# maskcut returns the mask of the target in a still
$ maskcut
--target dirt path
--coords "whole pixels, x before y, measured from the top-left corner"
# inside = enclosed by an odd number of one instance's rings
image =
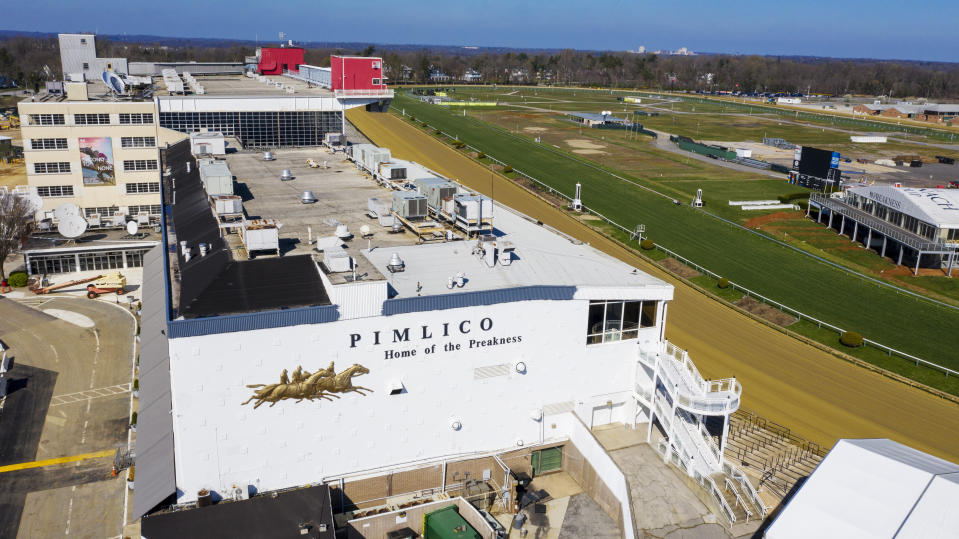
[[[953,461],[959,461],[959,447],[955,443],[955,433],[959,431],[959,406],[831,356],[734,311],[669,277],[660,269],[499,176],[494,181],[495,199],[677,286],[674,299],[669,306],[668,339],[688,350],[704,376],[717,378],[735,375],[743,385],[743,406],[790,428],[800,435],[831,447],[838,437],[856,438],[875,437],[890,438]],[[371,113],[353,109],[347,117],[375,143],[389,148],[396,157],[416,161],[489,195],[490,183],[489,171],[391,114]]]

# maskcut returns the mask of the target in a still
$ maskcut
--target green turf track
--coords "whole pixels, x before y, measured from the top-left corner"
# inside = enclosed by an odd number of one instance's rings
[[[464,118],[439,107],[424,104],[399,94],[392,105],[395,112],[400,108],[435,127],[458,135],[459,139],[569,195],[578,181],[583,184],[585,204],[628,229],[639,223],[645,224],[650,239],[752,290],[826,322],[861,333],[867,338],[950,368],[959,369],[959,357],[954,353],[958,343],[959,311],[900,294],[827,265],[705,215],[687,206],[678,206],[656,195],[612,177],[571,157],[549,150],[531,141],[506,135],[499,129],[469,117]],[[637,177],[618,172],[620,176],[640,181]]]

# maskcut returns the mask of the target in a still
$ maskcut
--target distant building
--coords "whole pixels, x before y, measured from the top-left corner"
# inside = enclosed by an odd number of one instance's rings
[[[482,74],[474,69],[467,69],[462,76],[462,80],[465,82],[477,82],[482,80]]]
[[[858,114],[879,116],[891,118],[906,119],[936,123],[951,123],[951,125],[959,125],[959,104],[938,104],[928,103],[924,104],[898,103],[893,105],[873,104],[860,104],[853,107],[854,112]]]
[[[451,77],[440,69],[439,68],[431,67],[429,73],[429,77],[430,81],[435,82],[447,82],[451,80]]]
[[[959,254],[959,191],[949,189],[903,188],[887,186],[850,187],[840,199],[817,193],[811,195],[808,213],[818,212],[817,222],[826,222],[829,227],[838,227],[840,235],[848,232],[853,240],[863,242],[867,248],[875,249],[882,256],[890,255],[901,265],[905,262],[915,266],[915,273],[920,266],[940,268],[947,265],[949,274]]]
[[[300,65],[304,63],[304,57],[305,49],[298,47],[293,47],[291,41],[290,46],[274,47],[264,47],[258,48],[256,52],[257,64],[257,72],[263,75],[280,75],[286,72],[298,73]]]
[[[128,73],[127,58],[97,58],[94,34],[58,34],[62,71],[65,79],[73,80],[98,79],[103,71],[112,71],[124,74]]]

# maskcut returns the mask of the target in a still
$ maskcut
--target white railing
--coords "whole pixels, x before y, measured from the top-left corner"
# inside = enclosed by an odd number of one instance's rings
[[[885,281],[873,278],[817,256],[758,232],[745,229],[756,235],[785,247],[809,255],[823,263],[845,271],[869,282],[895,290],[897,294],[907,295],[947,308],[959,309],[955,306],[891,284]],[[772,305],[795,316],[800,320],[806,320],[840,334],[845,333],[845,329],[835,326],[762,295],[730,280],[730,287],[767,304]],[[942,372],[946,377],[959,376],[959,372],[939,364],[920,358],[864,337],[864,344],[886,352],[890,356],[895,356],[915,364],[917,367],[921,365]],[[722,276],[661,245],[653,243],[655,248],[673,258],[715,279],[720,279]],[[513,172],[523,177],[553,195],[572,201],[572,197],[560,191],[538,179],[514,167]],[[604,172],[618,179],[629,182],[644,190],[672,201],[672,196],[657,191],[647,186],[633,182],[598,166],[579,161],[587,166]],[[634,233],[633,229],[624,226],[592,208],[583,204],[583,209],[596,216],[612,226],[630,235]],[[486,158],[500,165],[508,164],[486,153]],[[734,226],[742,226],[707,212],[706,214]],[[459,141],[458,135],[442,132],[441,134],[451,140]],[[485,152],[479,148],[466,143],[465,147],[478,153]],[[428,124],[423,127],[436,128]],[[566,154],[562,154],[574,159],[579,160]],[[401,115],[406,116],[405,109]],[[509,131],[501,130],[508,135]]]
[[[732,509],[711,477],[690,471],[690,463],[685,457],[665,440],[661,440],[656,448],[666,461],[672,463],[681,469],[689,475],[713,497],[719,505],[724,515],[731,525],[736,522],[736,517]]]
[[[394,91],[391,89],[338,89],[333,91],[336,98],[364,97],[394,98]]]
[[[768,509],[760,497],[757,491],[743,471],[729,463],[723,463],[723,470],[726,475],[733,478],[741,487],[748,498],[760,512],[760,515],[763,519],[768,514]]]
[[[656,366],[656,372],[671,393],[675,392],[674,398],[681,407],[692,412],[702,414],[727,414],[733,412],[739,408],[742,386],[733,378],[710,381],[705,381],[686,352],[668,341],[663,341],[654,349],[640,347],[640,359]],[[655,356],[658,353],[660,357],[657,363]]]

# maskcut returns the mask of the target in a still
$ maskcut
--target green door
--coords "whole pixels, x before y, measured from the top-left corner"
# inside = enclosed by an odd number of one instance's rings
[[[562,446],[559,446],[534,452],[531,457],[531,463],[534,477],[541,474],[561,469],[562,463]]]

